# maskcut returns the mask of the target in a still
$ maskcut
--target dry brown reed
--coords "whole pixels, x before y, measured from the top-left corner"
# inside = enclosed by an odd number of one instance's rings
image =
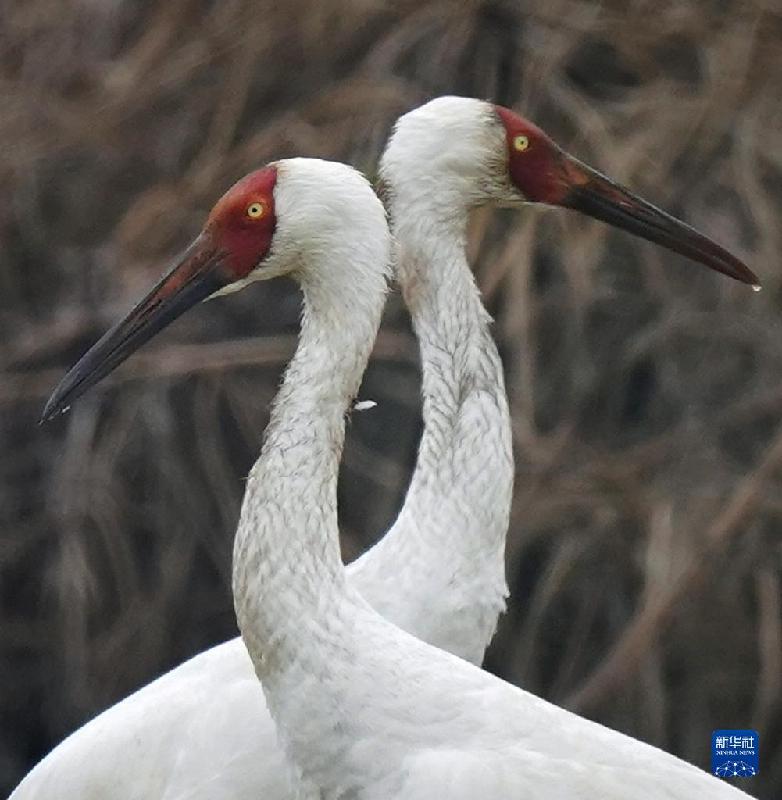
[[[393,118],[429,97],[448,92],[484,96],[525,111],[570,150],[682,216],[748,259],[765,281],[759,296],[653,247],[564,213],[477,213],[471,243],[477,276],[496,321],[513,411],[518,478],[507,554],[512,599],[486,663],[493,671],[538,693],[705,766],[712,728],[756,726],[762,736],[762,774],[748,789],[760,798],[782,797],[782,630],[780,588],[782,577],[782,336],[779,277],[782,188],[782,7],[778,0],[483,0],[428,2],[365,0],[168,0],[164,2],[9,0],[0,6],[0,327],[0,791],[13,785],[36,758],[84,720],[190,654],[236,633],[229,591],[230,546],[245,475],[256,453],[270,400],[295,339],[298,299],[289,286],[247,291],[191,314],[59,422],[37,429],[37,414],[58,376],[143,288],[199,226],[205,209],[232,179],[269,159],[295,154],[345,159],[371,173]],[[382,534],[399,504],[413,462],[420,422],[415,342],[398,298],[393,299],[364,389],[380,407],[353,417],[340,487],[345,557],[352,558]]]

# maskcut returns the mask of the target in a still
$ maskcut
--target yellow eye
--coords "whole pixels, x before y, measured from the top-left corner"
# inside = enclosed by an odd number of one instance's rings
[[[516,135],[513,140],[513,146],[516,151],[522,152],[527,150],[529,146],[529,140],[527,136],[523,135]]]
[[[252,219],[257,219],[262,217],[266,213],[266,208],[264,204],[260,202],[252,202],[247,208],[246,212],[248,217]]]

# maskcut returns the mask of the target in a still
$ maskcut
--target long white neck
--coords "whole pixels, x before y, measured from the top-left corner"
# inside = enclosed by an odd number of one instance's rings
[[[443,456],[463,447],[455,434],[462,421],[465,402],[480,395],[491,401],[487,410],[486,426],[497,430],[502,443],[500,456],[508,471],[510,449],[510,427],[501,362],[489,329],[491,319],[484,307],[465,256],[466,215],[439,219],[431,213],[417,209],[415,213],[392,214],[392,227],[399,242],[401,251],[398,278],[419,342],[422,366],[424,431],[420,447],[419,462],[429,468],[416,470],[410,490],[414,492],[442,478]]]
[[[389,533],[354,566],[353,583],[374,608],[420,638],[480,664],[507,596],[504,566],[504,545],[508,526],[514,473],[510,424],[501,362],[490,331],[490,318],[485,310],[465,255],[467,209],[458,192],[430,191],[402,182],[394,185],[388,203],[392,230],[398,242],[398,279],[416,331],[421,353],[424,428],[415,469],[401,513]]]
[[[329,632],[339,623],[347,592],[338,541],[336,498],[338,468],[343,446],[346,410],[357,391],[379,324],[385,292],[384,274],[377,264],[355,264],[363,258],[377,258],[377,250],[358,253],[353,249],[349,262],[333,263],[319,272],[322,278],[303,275],[304,313],[299,344],[275,401],[262,452],[249,477],[234,547],[233,592],[239,627],[264,688],[274,690],[274,677],[291,665],[304,663],[317,648],[327,657]]]

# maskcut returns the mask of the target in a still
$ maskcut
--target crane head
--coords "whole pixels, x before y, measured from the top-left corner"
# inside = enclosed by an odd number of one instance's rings
[[[67,409],[71,403],[113,370],[163,328],[201,300],[241,288],[251,282],[289,274],[296,278],[311,298],[331,291],[330,302],[336,297],[371,328],[385,292],[391,242],[384,209],[364,176],[344,164],[312,158],[282,159],[244,177],[226,192],[209,214],[202,231],[151,291],[89,350],[64,377],[43,409],[42,423]]]
[[[231,187],[214,206],[202,231],[151,291],[141,300],[125,318],[106,333],[65,376],[45,406],[41,421],[50,419],[68,408],[71,402],[113,370],[133,352],[195,304],[213,295],[239,288],[252,280],[265,276],[257,275],[271,250],[276,224],[274,190],[277,179],[277,167],[271,165],[247,175]]]
[[[381,179],[391,204],[417,207],[417,214],[443,215],[451,220],[456,208],[466,220],[468,209],[485,204],[501,205],[535,203],[573,209],[656,243],[737,280],[758,287],[758,279],[746,265],[715,242],[566,153],[542,130],[510,109],[472,98],[446,96],[433,99],[399,118],[381,159]]]
[[[562,150],[538,127],[507,108],[495,106],[496,113],[504,129],[507,157],[508,176],[514,188],[525,201],[569,208],[598,219],[674,251],[739,281],[759,288],[759,279],[743,262],[706,236],[631,192]]]

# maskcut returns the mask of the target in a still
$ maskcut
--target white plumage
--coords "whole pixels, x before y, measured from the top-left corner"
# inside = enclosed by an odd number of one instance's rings
[[[479,664],[505,599],[504,552],[513,478],[509,420],[501,364],[486,329],[485,314],[479,304],[458,335],[462,347],[473,348],[477,355],[463,365],[461,351],[446,352],[436,320],[449,310],[456,285],[448,274],[434,273],[426,277],[431,290],[422,296],[414,274],[400,278],[421,344],[424,429],[416,468],[400,516],[383,539],[346,569],[353,586],[384,616],[419,637]],[[273,727],[249,657],[239,637],[198,655],[96,717],[61,743],[30,772],[11,796],[17,800],[56,796],[61,800],[110,796],[116,800],[133,800],[155,796],[168,798],[263,797],[269,800],[288,798],[291,792]],[[465,417],[453,403],[457,395],[478,424],[465,427]],[[464,459],[475,466],[465,471]],[[426,275],[426,263],[416,271]]]
[[[238,621],[286,753],[313,795],[329,800],[421,800],[438,797],[491,800],[629,800],[739,797],[742,793],[671,755],[574,715],[491,676],[463,660],[412,637],[377,614],[347,582],[339,556],[336,504],[337,470],[344,437],[344,415],[358,387],[379,320],[383,297],[379,250],[368,243],[383,239],[379,215],[357,189],[345,194],[344,206],[355,218],[349,228],[322,239],[316,255],[295,269],[304,293],[305,311],[299,345],[275,404],[261,455],[249,478],[234,550],[234,597]],[[282,198],[280,225],[292,242],[318,224],[316,218],[301,220],[302,227],[282,225],[282,205],[293,207],[310,182],[296,169],[277,190]],[[442,234],[462,236],[468,209],[441,203],[440,195],[435,201],[447,214],[424,218],[430,237],[443,222]],[[397,224],[405,193],[395,184],[392,213]],[[346,184],[319,180],[322,191],[346,192]],[[403,119],[396,133],[402,142],[407,123]],[[474,122],[486,126],[490,118],[482,112]],[[386,178],[394,160],[384,159]]]

